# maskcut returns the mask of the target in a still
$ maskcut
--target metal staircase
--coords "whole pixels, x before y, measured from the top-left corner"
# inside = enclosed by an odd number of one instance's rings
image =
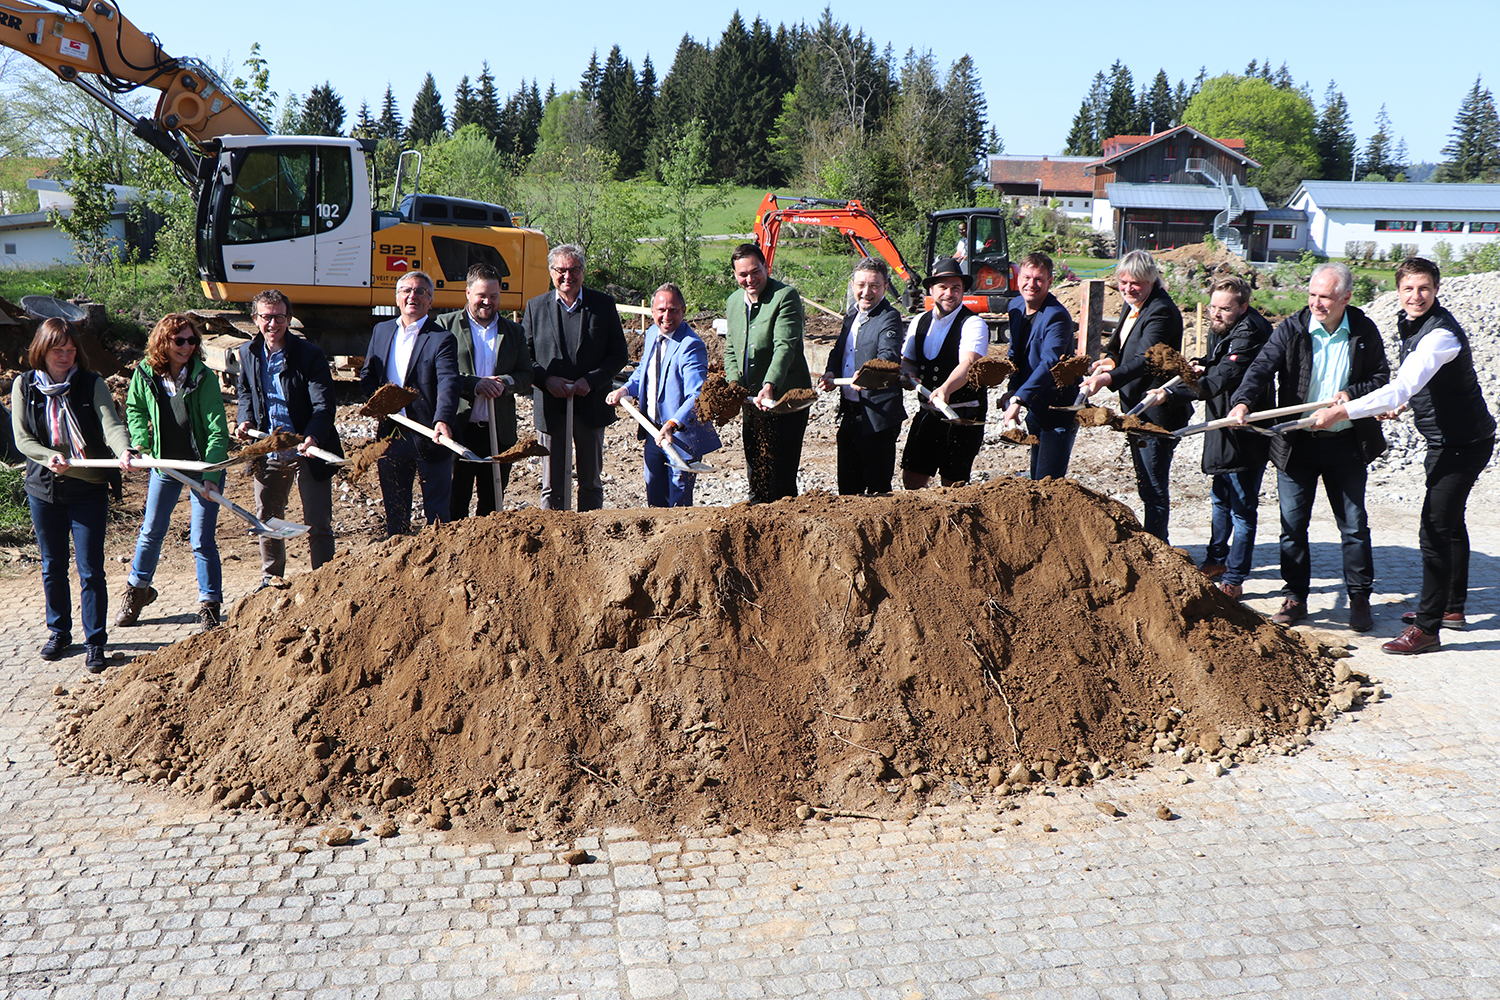
[[[1214,237],[1233,253],[1244,257],[1243,239],[1239,231],[1232,224],[1245,211],[1242,189],[1237,177],[1232,174],[1227,180],[1216,167],[1203,158],[1194,157],[1186,159],[1185,172],[1200,174],[1216,186],[1225,197],[1225,208],[1215,217],[1212,230]]]

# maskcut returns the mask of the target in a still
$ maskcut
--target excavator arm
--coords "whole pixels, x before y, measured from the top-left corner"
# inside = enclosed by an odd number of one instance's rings
[[[785,224],[822,226],[835,228],[848,238],[861,255],[882,257],[901,280],[908,296],[922,280],[907,264],[899,250],[881,223],[856,200],[839,200],[802,198],[786,208],[779,207],[777,195],[768,192],[758,208],[755,219],[754,234],[769,267],[772,263],[781,226]]]
[[[130,124],[135,135],[167,156],[187,182],[194,187],[207,175],[214,160],[210,147],[220,135],[269,135],[270,127],[236,97],[211,69],[198,60],[168,56],[154,35],[141,31],[122,16],[117,5],[109,0],[53,0],[52,8],[18,0],[0,0],[0,44],[44,65],[66,83],[73,84]],[[132,114],[116,98],[144,86],[162,91],[152,118]]]

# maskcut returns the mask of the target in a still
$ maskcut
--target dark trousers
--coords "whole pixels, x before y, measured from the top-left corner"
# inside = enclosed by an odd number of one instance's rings
[[[781,416],[770,416],[747,403],[743,409],[743,437],[748,474],[751,503],[767,502],[797,495],[797,477],[805,433],[811,412],[806,410]]]
[[[573,475],[576,482],[575,507],[580,512],[602,509],[604,500],[602,473],[605,427],[588,427],[575,419],[573,429],[574,466]],[[561,502],[567,487],[564,472],[568,463],[555,459],[550,455],[541,459],[542,480],[538,505],[545,510],[566,509]],[[538,432],[538,442],[556,455],[555,449],[569,447],[561,435]]]
[[[1025,422],[1028,432],[1037,437],[1039,443],[1030,448],[1030,478],[1034,481],[1049,477],[1059,479],[1066,478],[1071,455],[1078,429],[1077,420],[1071,420],[1062,426],[1044,426],[1028,412]]]
[[[1332,434],[1308,434],[1306,440],[1299,442],[1288,469],[1277,470],[1281,520],[1280,553],[1284,595],[1305,603],[1310,589],[1311,570],[1308,531],[1317,485],[1320,478],[1340,533],[1344,583],[1349,596],[1367,597],[1373,588],[1374,572],[1371,538],[1364,502],[1367,469],[1353,430]]]
[[[1169,491],[1170,469],[1178,439],[1143,435],[1130,435],[1130,450],[1139,494],[1144,510],[1143,528],[1165,542],[1169,541],[1170,495]]]
[[[58,477],[56,499],[47,501],[28,496],[42,567],[46,621],[50,631],[72,639],[71,594],[68,573],[69,540],[71,536],[81,592],[81,620],[86,644],[104,645],[107,641],[107,598],[104,549],[108,507],[108,486]]]
[[[896,446],[900,428],[899,423],[882,431],[865,433],[857,421],[847,414],[840,422],[836,435],[838,488],[841,495],[874,495],[892,492],[896,457]]]
[[[334,558],[335,546],[332,525],[332,477],[319,480],[310,471],[311,459],[296,456],[288,461],[278,460],[274,454],[255,459],[252,465],[257,516],[263,520],[285,516],[293,480],[297,484],[305,523],[311,528],[308,537],[311,568],[315,569]],[[263,577],[283,577],[286,570],[286,544],[284,540],[262,537],[259,542]]]
[[[476,515],[483,516],[496,511],[494,483],[490,465],[456,460],[453,469],[450,503],[451,520],[457,520],[468,516],[471,496],[478,492]],[[461,435],[461,442],[474,453],[484,457],[491,454],[488,425],[469,424]],[[510,465],[501,465],[500,470],[502,490],[508,488]]]
[[[1252,569],[1254,544],[1258,525],[1258,503],[1265,465],[1254,468],[1213,475],[1211,490],[1211,532],[1205,559],[1205,563],[1225,566],[1222,583],[1242,585]]]
[[[1429,449],[1426,456],[1427,490],[1421,515],[1419,537],[1424,579],[1415,623],[1427,633],[1436,633],[1444,613],[1464,613],[1467,594],[1470,545],[1464,518],[1467,500],[1474,484],[1491,457],[1495,442],[1493,438],[1481,443]]]
[[[429,525],[450,521],[450,498],[452,479],[453,454],[445,450],[437,459],[422,458],[414,438],[401,434],[394,438],[388,450],[377,461],[377,473],[381,488],[388,535],[404,534],[410,530],[413,484],[418,478],[421,482],[424,514]]]

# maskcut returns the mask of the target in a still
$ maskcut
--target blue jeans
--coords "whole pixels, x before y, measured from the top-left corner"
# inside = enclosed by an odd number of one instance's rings
[[[1213,475],[1211,491],[1211,532],[1205,563],[1225,565],[1222,583],[1241,585],[1252,570],[1254,542],[1257,530],[1259,494],[1265,468],[1262,464],[1257,468]]]
[[[1028,432],[1039,439],[1039,443],[1030,448],[1030,479],[1037,480],[1049,477],[1061,479],[1066,477],[1072,450],[1078,429],[1077,420],[1071,420],[1061,427],[1043,427],[1028,410],[1025,422]]]
[[[145,511],[128,580],[131,587],[150,587],[160,555],[161,547],[169,529],[171,516],[184,488],[183,484],[154,470],[150,476]],[[191,496],[190,538],[195,560],[200,602],[220,603],[223,599],[221,565],[215,535],[219,504],[202,499],[195,491]],[[222,472],[209,477],[211,481],[216,475],[222,487]]]
[[[1374,572],[1371,536],[1364,504],[1367,468],[1352,430],[1332,435],[1308,434],[1309,440],[1298,444],[1294,463],[1277,473],[1281,518],[1280,548],[1284,595],[1305,603],[1309,594],[1311,573],[1308,531],[1317,484],[1321,480],[1341,536],[1343,575],[1348,596],[1368,596],[1373,587]]]
[[[1140,435],[1130,435],[1130,449],[1139,494],[1144,510],[1143,528],[1164,542],[1168,542],[1170,507],[1169,485],[1170,467],[1178,440]]]
[[[41,558],[47,626],[51,632],[72,638],[71,597],[68,573],[69,539],[71,535],[81,588],[81,618],[86,644],[104,645],[107,641],[106,621],[107,611],[104,546],[108,507],[108,486],[58,476],[58,499],[47,501],[28,496],[30,508]]]

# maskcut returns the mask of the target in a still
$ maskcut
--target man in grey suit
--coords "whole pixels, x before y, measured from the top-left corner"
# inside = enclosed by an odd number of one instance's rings
[[[603,507],[602,463],[605,428],[617,418],[606,398],[614,378],[628,360],[628,349],[615,302],[607,294],[583,287],[584,251],[578,245],[564,244],[551,249],[547,260],[554,289],[527,302],[523,324],[533,363],[534,419],[540,443],[552,453],[542,460],[541,508],[562,509],[568,462],[554,460],[567,444],[563,437],[571,403],[579,511],[595,510]]]
[[[892,492],[898,432],[906,416],[900,385],[893,380],[886,388],[863,390],[851,385],[841,387],[838,415],[837,447],[838,489],[843,495],[872,495]],[[899,364],[904,325],[898,310],[886,298],[890,274],[885,261],[868,256],[856,264],[850,282],[856,306],[847,313],[818,385],[825,391],[834,389],[834,378],[852,378],[866,362],[878,359]]]
[[[494,422],[497,449],[504,450],[517,442],[515,394],[532,390],[532,365],[523,327],[499,315],[500,277],[494,266],[480,262],[469,269],[466,282],[467,307],[441,316],[437,322],[455,336],[462,394],[457,416],[462,443],[479,455],[491,454],[490,423]],[[478,491],[477,514],[481,516],[496,511],[495,485],[489,467],[462,461],[455,464],[450,505],[453,520],[468,516],[471,493]],[[510,467],[500,466],[502,490],[508,486]]]

